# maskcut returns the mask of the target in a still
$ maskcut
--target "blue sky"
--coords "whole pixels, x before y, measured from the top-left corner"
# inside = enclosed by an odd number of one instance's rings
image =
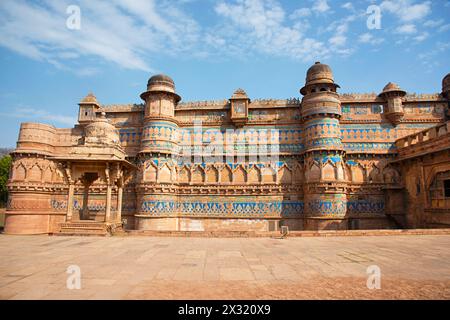
[[[450,0],[341,1],[321,0],[288,1],[278,0],[113,0],[109,1],[77,0],[44,0],[38,1],[0,0],[0,147],[14,147],[20,123],[27,121],[49,123],[59,127],[70,127],[75,123],[78,108],[77,103],[91,90],[102,104],[123,103],[140,103],[139,94],[144,90],[148,78],[154,73],[166,73],[175,80],[178,92],[184,101],[222,99],[228,98],[236,88],[243,87],[251,98],[282,98],[299,97],[298,89],[304,84],[306,69],[317,60],[328,64],[333,68],[336,82],[342,86],[341,92],[379,92],[387,82],[393,81],[409,92],[430,93],[440,92],[442,79],[450,70]],[[380,29],[369,29],[367,8],[375,4],[381,13]],[[80,10],[80,29],[68,28],[67,23],[73,11],[67,11],[70,5],[76,5]]]

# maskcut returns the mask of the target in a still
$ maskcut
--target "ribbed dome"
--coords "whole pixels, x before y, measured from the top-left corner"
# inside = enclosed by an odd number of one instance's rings
[[[141,98],[145,100],[146,96],[152,93],[158,93],[165,92],[173,94],[175,97],[176,102],[180,102],[181,98],[175,91],[175,85],[173,79],[166,75],[162,74],[152,76],[148,81],[147,86],[147,91],[141,94]]]
[[[332,83],[334,82],[333,73],[331,69],[328,65],[320,63],[321,62],[316,62],[313,66],[308,69],[306,79],[306,84],[323,83]]]
[[[106,118],[106,115],[103,111],[100,117],[99,117],[93,122],[89,124],[85,127],[85,144],[105,144],[112,145],[120,143],[119,133],[117,129],[114,125],[110,124]]]
[[[392,91],[401,90],[399,86],[397,84],[390,82],[383,88],[383,92]]]
[[[328,65],[320,63],[321,62],[317,62],[308,69],[306,77],[306,82],[304,87],[300,90],[301,95],[305,95],[309,92],[307,88],[318,85],[328,85],[334,86],[335,89],[340,87],[336,83],[335,85],[334,80],[333,73],[331,69]],[[337,90],[333,90],[334,93]]]
[[[147,86],[149,86],[155,84],[163,84],[171,87],[174,88],[175,86],[173,79],[166,75],[162,74],[158,74],[151,77],[148,81]]]
[[[382,93],[380,94],[382,95],[386,93],[392,92],[396,92],[400,93],[404,95],[407,93],[399,87],[400,86],[395,83],[389,82],[383,89]]]

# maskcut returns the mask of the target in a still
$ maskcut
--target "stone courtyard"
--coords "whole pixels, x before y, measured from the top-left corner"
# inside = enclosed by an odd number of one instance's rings
[[[126,237],[78,237],[18,236],[0,235],[0,299],[7,299],[417,299],[450,299],[450,235],[322,237],[275,239],[269,238],[183,238],[130,236]],[[67,268],[71,265],[78,265],[81,271],[81,289],[67,290]],[[367,289],[367,267],[377,265],[381,270],[381,289]]]

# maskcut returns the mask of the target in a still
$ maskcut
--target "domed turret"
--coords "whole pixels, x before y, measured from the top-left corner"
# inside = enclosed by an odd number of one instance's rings
[[[155,152],[167,154],[177,153],[178,148],[177,139],[178,126],[175,116],[175,107],[182,98],[176,93],[174,81],[167,75],[160,74],[152,76],[148,81],[147,86],[147,91],[139,96],[145,101],[144,116],[144,121],[142,131],[141,147],[140,151],[143,155],[147,154],[151,154]]]
[[[401,89],[397,84],[390,82],[383,88],[382,94],[381,92],[380,96],[386,96],[390,93],[394,93],[402,96],[406,95],[406,92]]]
[[[383,92],[379,94],[380,97],[387,101],[387,107],[384,113],[387,118],[388,118],[390,122],[396,125],[403,119],[404,113],[402,102],[402,98],[406,95],[406,92],[400,88],[397,84],[390,82],[383,88]]]
[[[177,104],[182,98],[175,92],[175,85],[173,79],[166,75],[162,74],[152,76],[148,81],[147,86],[147,91],[141,94],[141,98],[145,101],[147,96],[153,93],[169,93],[173,95]]]
[[[332,91],[336,91],[336,88],[339,88],[339,85],[335,84],[332,69],[328,65],[320,63],[321,62],[317,62],[308,69],[307,73],[305,86],[300,90],[301,95],[305,95],[308,93],[313,93],[324,89],[327,90],[327,88],[331,89]],[[320,86],[322,85],[330,85],[328,86]],[[313,90],[307,90],[311,88]]]
[[[304,95],[302,102],[302,118],[314,117],[317,115],[331,115],[334,117],[340,118],[341,114],[340,103],[339,97],[336,90],[339,86],[335,84],[332,70],[328,65],[317,62],[307,70],[305,86],[299,92]]]
[[[306,83],[309,84],[324,82],[334,83],[334,81],[333,74],[331,69],[328,65],[320,63],[321,62],[316,62],[314,65],[309,68],[307,72]]]
[[[117,129],[114,125],[110,124],[106,118],[106,115],[103,111],[100,116],[96,120],[89,124],[85,128],[85,144],[89,145],[90,144],[115,145],[120,145],[119,133]]]

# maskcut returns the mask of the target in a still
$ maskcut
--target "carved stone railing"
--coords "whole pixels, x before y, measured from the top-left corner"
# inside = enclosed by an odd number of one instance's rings
[[[440,137],[446,135],[450,133],[450,121],[425,130],[409,135],[397,140],[395,143],[397,148],[403,148],[408,147]]]

